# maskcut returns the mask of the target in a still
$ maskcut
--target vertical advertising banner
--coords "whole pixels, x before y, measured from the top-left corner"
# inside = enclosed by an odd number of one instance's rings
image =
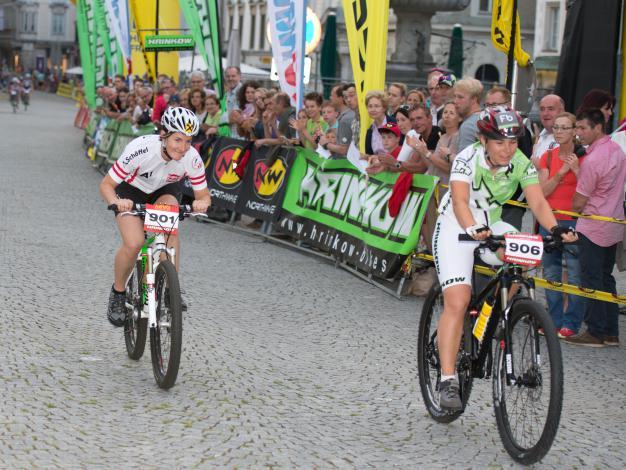
[[[177,79],[179,72],[178,60],[179,52],[158,52],[158,65],[155,60],[157,52],[144,52],[143,47],[146,36],[158,34],[170,34],[175,30],[180,30],[180,9],[178,1],[171,0],[158,2],[158,18],[157,14],[157,2],[153,0],[130,0],[131,11],[136,30],[130,32],[136,34],[140,48],[140,53],[144,57],[138,56],[138,60],[132,60],[136,65],[133,73],[140,75],[146,72],[155,78],[157,74],[164,74]],[[158,33],[158,29],[169,30]]]
[[[492,35],[492,42],[495,48],[507,54],[509,53],[513,23],[514,0],[494,0],[493,3],[491,31]],[[519,15],[516,11],[516,23],[514,53],[515,60],[522,68],[527,65],[530,58],[529,54],[523,50],[521,42],[521,28]]]
[[[79,49],[81,64],[83,71],[83,83],[85,99],[87,104],[90,109],[94,109],[96,105],[96,94],[94,70],[91,52],[91,47],[89,35],[89,28],[88,11],[90,7],[85,0],[77,0],[76,9],[76,23],[79,45]]]
[[[306,26],[306,0],[268,0],[267,5],[268,10],[267,14],[270,27],[273,58],[276,64],[281,90],[290,96],[292,105],[298,109],[302,107],[304,84],[304,67],[306,36],[305,32]]]
[[[361,152],[365,152],[365,135],[372,122],[368,115],[365,100],[366,93],[371,90],[384,90],[386,65],[389,8],[389,0],[342,0],[351,62],[359,103],[359,113],[361,121],[359,145]]]
[[[180,5],[187,25],[204,60],[211,75],[217,96],[221,98],[223,93],[222,84],[223,80],[221,62],[221,51],[218,16],[216,0],[180,0]]]
[[[104,0],[104,4],[107,20],[109,27],[111,38],[117,42],[117,47],[123,58],[124,66],[115,72],[120,74],[127,75],[132,72],[130,59],[131,55],[130,42],[130,32],[128,8],[127,0]]]

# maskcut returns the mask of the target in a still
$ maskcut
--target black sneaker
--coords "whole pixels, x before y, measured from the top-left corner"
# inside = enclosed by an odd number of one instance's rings
[[[116,327],[120,327],[124,326],[126,319],[127,312],[125,302],[125,293],[116,293],[112,287],[110,295],[108,306],[107,317],[110,323]]]
[[[457,379],[452,379],[441,382],[439,387],[440,401],[440,405],[443,410],[452,411],[458,411],[462,409],[462,404],[460,394],[460,387]]]

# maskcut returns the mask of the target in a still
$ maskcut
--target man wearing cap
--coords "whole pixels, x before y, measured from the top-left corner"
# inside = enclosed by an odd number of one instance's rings
[[[443,108],[446,103],[454,99],[454,93],[453,88],[457,81],[456,76],[452,73],[441,75],[438,79],[438,85],[437,83],[438,92],[441,102],[441,104],[437,110],[437,122],[440,123],[442,116]]]

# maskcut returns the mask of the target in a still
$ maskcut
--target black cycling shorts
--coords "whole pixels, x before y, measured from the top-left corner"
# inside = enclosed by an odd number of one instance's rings
[[[144,192],[137,188],[125,182],[123,182],[116,187],[115,192],[120,199],[129,199],[138,204],[154,204],[160,196],[168,194],[174,196],[180,205],[182,195],[180,182],[171,183],[160,188],[154,192],[149,194]],[[115,211],[115,215],[117,215],[117,211]]]

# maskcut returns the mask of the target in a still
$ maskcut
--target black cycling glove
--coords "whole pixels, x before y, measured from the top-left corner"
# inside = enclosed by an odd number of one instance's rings
[[[554,240],[557,242],[562,242],[562,235],[570,233],[576,233],[574,229],[570,227],[566,227],[557,225],[553,227],[550,230]]]

